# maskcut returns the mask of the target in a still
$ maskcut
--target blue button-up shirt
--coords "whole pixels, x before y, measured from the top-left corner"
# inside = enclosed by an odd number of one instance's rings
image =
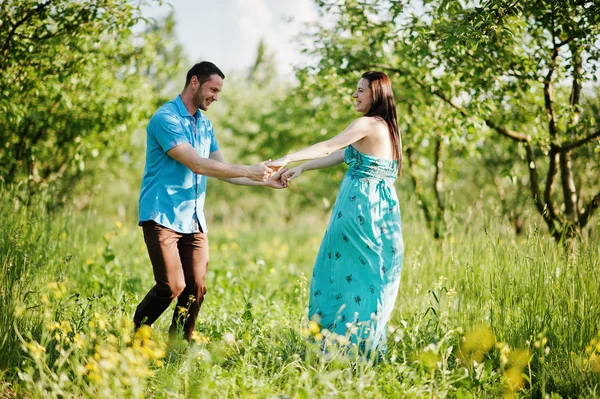
[[[147,130],[146,160],[139,201],[139,222],[152,220],[161,225],[181,233],[207,232],[206,220],[204,214],[204,207],[206,188],[206,176],[194,174],[189,168],[169,156],[166,152],[174,147],[188,142],[202,158],[208,158],[210,153],[219,150],[212,124],[198,109],[193,117],[189,114],[180,96],[165,104],[157,110],[148,123]]]

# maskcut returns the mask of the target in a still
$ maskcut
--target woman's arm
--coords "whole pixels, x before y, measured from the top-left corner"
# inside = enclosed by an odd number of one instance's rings
[[[275,170],[284,166],[289,163],[306,160],[311,160],[317,158],[327,157],[335,151],[359,140],[366,136],[372,129],[372,122],[370,117],[361,117],[350,124],[344,131],[332,138],[326,141],[320,142],[304,149],[287,155],[277,160],[271,162],[267,165]]]
[[[329,155],[321,158],[315,159],[297,166],[301,168],[303,172],[310,170],[321,169],[326,168],[340,164],[344,161],[344,150],[337,150]]]
[[[327,156],[309,161],[294,168],[288,169],[282,169],[280,172],[282,181],[286,184],[290,181],[295,179],[300,176],[304,172],[310,170],[327,168],[333,166],[337,165],[343,162],[344,158],[344,150],[338,150]]]

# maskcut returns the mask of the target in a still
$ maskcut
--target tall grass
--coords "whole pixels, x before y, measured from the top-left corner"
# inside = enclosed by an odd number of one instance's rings
[[[436,242],[408,203],[403,215],[406,254],[399,297],[389,327],[387,360],[378,364],[353,361],[352,357],[334,350],[323,356],[306,321],[308,277],[327,221],[319,212],[296,217],[289,225],[275,215],[261,217],[261,222],[241,224],[234,229],[217,222],[210,227],[211,259],[207,292],[193,345],[166,345],[169,316],[161,317],[153,328],[152,335],[132,340],[131,318],[138,302],[154,282],[141,233],[133,221],[108,224],[96,214],[46,213],[41,206],[17,209],[5,193],[2,200],[0,328],[0,370],[4,370],[2,391],[35,397],[81,396],[168,397],[461,397],[592,397],[600,396],[600,364],[596,364],[594,341],[599,339],[600,317],[599,237],[565,248],[534,229],[517,238],[492,219],[483,217],[465,233],[458,231]]]
[[[39,333],[43,322],[38,311],[43,305],[39,300],[46,283],[50,281],[63,281],[70,272],[72,267],[76,266],[87,242],[86,235],[88,228],[85,214],[75,215],[67,211],[57,214],[49,214],[44,203],[34,203],[27,207],[19,206],[18,200],[12,197],[8,191],[0,190],[0,276],[0,369],[10,371],[19,364],[22,354],[14,330],[16,326],[23,331],[28,331],[35,335]],[[15,312],[27,315],[23,317],[15,317]]]

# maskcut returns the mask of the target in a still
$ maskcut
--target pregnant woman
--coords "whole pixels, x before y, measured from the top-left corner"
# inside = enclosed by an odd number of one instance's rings
[[[386,326],[394,306],[399,286],[403,256],[403,243],[399,205],[394,183],[401,167],[401,140],[397,123],[395,102],[390,79],[385,73],[372,71],[363,74],[354,93],[356,111],[364,114],[335,137],[282,157],[268,165],[276,169],[295,161],[313,160],[291,169],[281,169],[282,179],[286,182],[296,179],[305,171],[330,167],[345,161],[349,168],[341,184],[334,208],[314,266],[310,289],[309,318],[330,331],[347,336],[369,355],[374,351],[385,351]]]

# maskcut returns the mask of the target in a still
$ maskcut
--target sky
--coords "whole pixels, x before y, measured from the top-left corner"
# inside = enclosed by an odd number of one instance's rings
[[[294,38],[302,31],[303,23],[317,20],[318,15],[314,0],[172,0],[160,6],[154,2],[144,9],[144,16],[157,18],[166,15],[173,9],[176,21],[176,33],[191,63],[206,60],[213,62],[226,73],[249,68],[254,62],[259,41],[263,38],[267,45],[267,49],[274,54],[279,72],[283,75],[291,75],[293,65],[298,65],[301,61],[301,56]]]

